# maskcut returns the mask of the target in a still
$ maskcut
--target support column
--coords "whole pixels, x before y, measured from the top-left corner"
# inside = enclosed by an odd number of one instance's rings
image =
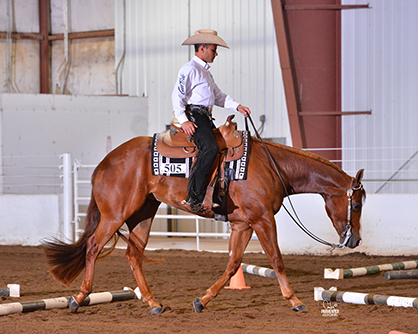
[[[49,34],[49,7],[49,0],[39,0],[39,31],[42,38],[40,42],[40,94],[50,94],[50,43],[48,38]]]
[[[292,140],[292,144],[294,147],[301,148],[306,147],[302,136],[304,132],[302,131],[300,117],[298,113],[299,108],[297,102],[296,93],[295,78],[294,78],[289,54],[290,50],[288,38],[286,31],[284,19],[282,3],[281,0],[271,0],[272,9],[279,55],[282,73],[287,106]]]

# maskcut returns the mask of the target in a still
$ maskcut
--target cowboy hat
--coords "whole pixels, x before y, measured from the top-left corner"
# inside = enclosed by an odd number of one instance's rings
[[[221,38],[218,36],[216,31],[211,29],[201,29],[196,31],[194,35],[186,39],[182,44],[183,45],[207,44],[215,44],[222,47],[229,48],[225,41]]]

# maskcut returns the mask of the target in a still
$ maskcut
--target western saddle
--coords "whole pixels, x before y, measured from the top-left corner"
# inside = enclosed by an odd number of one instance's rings
[[[232,121],[235,115],[229,115],[225,123],[218,128],[214,129],[214,133],[217,141],[220,155],[218,165],[213,174],[209,185],[207,189],[205,200],[212,202],[214,190],[216,194],[216,201],[222,212],[221,214],[215,213],[215,219],[227,221],[226,208],[226,196],[231,176],[228,177],[228,171],[225,171],[224,163],[240,159],[243,155],[244,149],[244,143],[242,133],[237,130],[237,123]],[[163,156],[170,158],[182,158],[195,157],[198,150],[192,139],[185,134],[181,129],[172,124],[172,129],[161,133],[158,138],[156,146],[159,153]]]
[[[161,133],[158,138],[157,145],[157,149],[160,154],[166,157],[173,158],[180,158],[195,157],[197,153],[197,148],[193,141],[193,139],[189,137],[180,129],[173,124],[172,125],[173,129]],[[241,158],[243,153],[243,141],[242,134],[237,129],[237,123],[232,121],[235,115],[229,115],[225,123],[218,128],[214,129],[214,133],[218,144],[219,152],[225,152],[225,161],[233,161]]]

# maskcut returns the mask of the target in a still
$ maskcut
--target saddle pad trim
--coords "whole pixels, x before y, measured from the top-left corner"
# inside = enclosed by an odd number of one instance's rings
[[[234,170],[235,171],[234,176],[232,180],[246,180],[247,178],[248,163],[249,151],[249,131],[242,131],[243,145],[243,154],[241,158],[233,161],[226,162],[225,164],[225,168],[230,168]]]

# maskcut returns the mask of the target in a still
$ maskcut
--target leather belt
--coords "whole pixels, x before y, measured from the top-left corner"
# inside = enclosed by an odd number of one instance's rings
[[[199,114],[207,116],[208,118],[212,120],[212,109],[207,108],[206,106],[200,105],[194,105],[190,104],[186,106],[186,114],[190,114],[192,112],[198,112]]]

